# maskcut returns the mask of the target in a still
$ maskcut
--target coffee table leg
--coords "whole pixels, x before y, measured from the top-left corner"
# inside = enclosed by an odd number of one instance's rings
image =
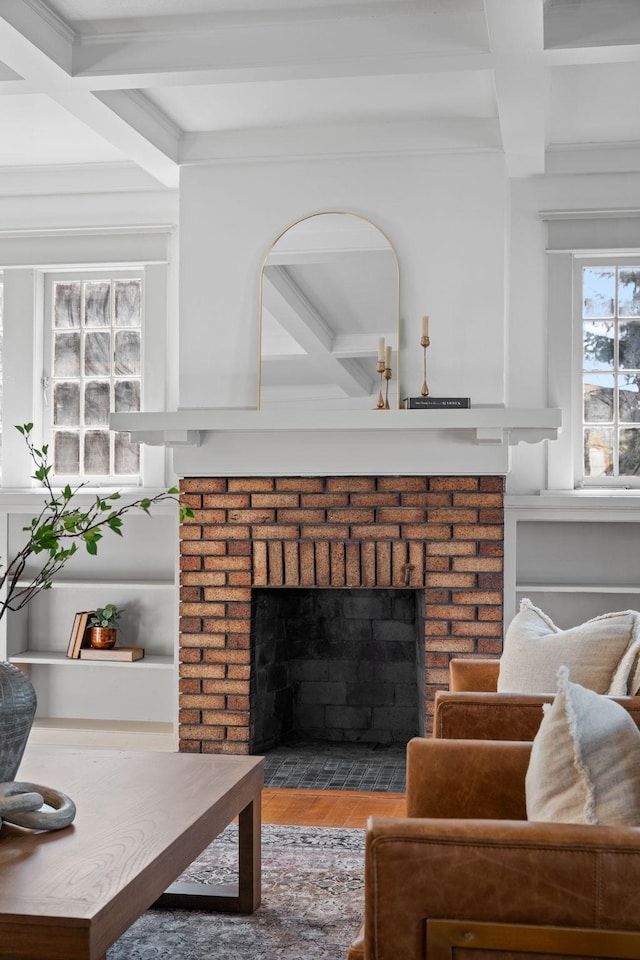
[[[193,910],[203,910],[240,913],[253,913],[261,903],[261,796],[259,792],[254,800],[247,805],[238,815],[239,829],[238,833],[239,857],[238,884],[214,885],[193,881],[173,883],[154,903],[153,907]]]
[[[261,903],[261,800],[259,796],[239,814],[239,873],[238,890],[239,912],[244,913],[253,913]]]

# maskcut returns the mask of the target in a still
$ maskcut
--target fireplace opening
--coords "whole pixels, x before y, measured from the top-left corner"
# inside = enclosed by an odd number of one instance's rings
[[[332,589],[266,588],[254,590],[252,615],[255,670],[252,683],[253,753],[262,753],[289,742],[323,742],[328,744],[399,745],[425,732],[425,712],[424,591],[407,589]]]

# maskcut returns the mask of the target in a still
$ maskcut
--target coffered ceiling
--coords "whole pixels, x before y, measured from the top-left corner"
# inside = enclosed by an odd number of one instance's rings
[[[640,87],[640,2],[636,0],[46,0],[0,0],[0,193],[10,193],[18,170],[44,175],[46,169],[90,169],[101,175],[128,168],[150,186],[176,188],[180,164],[219,159],[336,154],[467,151],[503,152],[511,177],[577,170],[639,169],[640,123],[636,92]]]

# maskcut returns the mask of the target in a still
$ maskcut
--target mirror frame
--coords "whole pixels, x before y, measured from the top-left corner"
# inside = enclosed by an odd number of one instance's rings
[[[364,215],[347,210],[337,209],[323,209],[312,213],[301,216],[292,221],[286,226],[273,238],[261,263],[260,268],[258,311],[258,370],[257,393],[257,409],[261,410],[262,356],[262,326],[264,270],[268,262],[269,257],[274,247],[283,236],[297,225],[318,216],[339,214],[357,218],[373,227],[386,241],[393,256],[396,269],[396,337],[395,406],[390,402],[390,409],[400,409],[400,335],[401,331],[400,322],[400,269],[398,257],[394,246],[385,232],[373,221]],[[345,409],[337,407],[334,409]]]

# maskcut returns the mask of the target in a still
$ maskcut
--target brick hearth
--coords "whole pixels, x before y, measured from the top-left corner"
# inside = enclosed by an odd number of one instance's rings
[[[250,754],[253,737],[251,686],[253,663],[252,636],[252,606],[254,587],[353,588],[425,588],[425,701],[428,732],[435,690],[446,686],[448,661],[452,655],[499,655],[501,651],[503,595],[503,477],[381,477],[187,478],[180,483],[184,501],[195,513],[181,528],[180,569],[180,751]]]

